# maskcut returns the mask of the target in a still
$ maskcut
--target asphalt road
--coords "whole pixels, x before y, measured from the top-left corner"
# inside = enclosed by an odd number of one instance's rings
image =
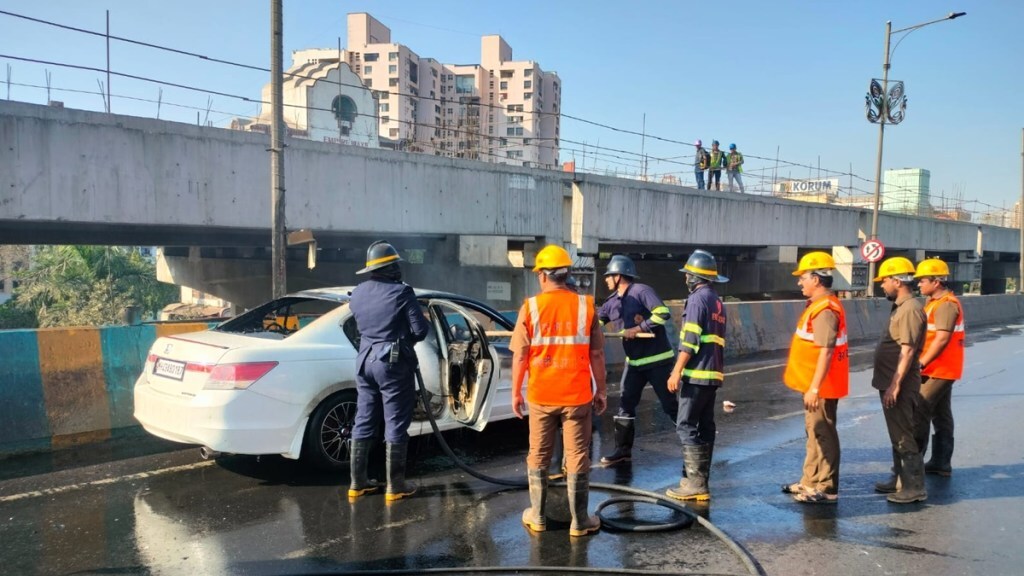
[[[519,522],[527,494],[485,484],[453,469],[432,440],[414,445],[413,477],[423,487],[418,497],[386,506],[379,495],[349,504],[343,493],[348,477],[311,472],[299,464],[278,458],[223,457],[215,462],[198,461],[196,450],[170,450],[170,445],[137,437],[83,451],[0,462],[0,574],[292,574],[466,566],[567,566],[646,569],[667,572],[743,573],[743,566],[725,546],[700,527],[669,533],[646,534],[605,532],[571,542],[564,528],[530,536]],[[733,414],[719,413],[710,505],[695,508],[741,543],[756,557],[765,572],[772,575],[895,574],[1022,574],[1024,561],[1024,401],[1019,374],[1024,372],[1024,325],[970,332],[966,376],[953,388],[957,443],[952,478],[928,477],[929,500],[923,504],[896,507],[872,491],[872,483],[888,474],[890,451],[876,392],[869,387],[870,346],[856,349],[850,397],[839,403],[842,458],[841,499],[836,506],[800,505],[779,491],[780,484],[798,479],[805,447],[800,398],[781,384],[781,359],[734,365],[718,398],[738,404]],[[654,412],[653,394],[647,390],[632,467],[595,470],[591,479],[662,491],[679,480],[680,445],[664,415]],[[458,432],[445,435],[469,461],[490,475],[522,477],[527,440],[523,423],[492,424],[484,433]],[[611,413],[604,415],[595,439],[595,459],[611,445]],[[669,513],[644,504],[620,513],[650,520],[666,518]],[[608,495],[594,492],[592,506]]]

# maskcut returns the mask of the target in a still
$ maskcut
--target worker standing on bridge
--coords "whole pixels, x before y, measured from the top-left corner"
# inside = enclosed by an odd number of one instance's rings
[[[715,139],[712,143],[712,148],[709,155],[709,164],[707,186],[708,190],[714,190],[721,191],[721,172],[722,168],[726,167],[726,156],[725,152],[719,149],[719,142]]]
[[[807,438],[803,475],[798,483],[783,485],[782,491],[792,495],[795,500],[806,503],[835,503],[838,498],[840,455],[840,444],[836,425],[837,401],[848,394],[849,382],[849,362],[845,312],[839,300],[831,291],[835,263],[832,256],[824,252],[811,252],[803,257],[794,272],[804,297],[808,298],[807,305],[798,322],[792,341],[784,376],[785,385],[802,394]]]
[[[716,433],[714,418],[716,391],[724,382],[724,358],[726,315],[723,302],[710,284],[728,282],[728,278],[718,274],[716,261],[712,254],[703,250],[696,250],[689,257],[683,269],[689,293],[684,312],[678,357],[668,383],[668,390],[679,394],[677,433],[682,441],[684,462],[683,475],[678,487],[668,489],[666,494],[674,499],[706,501],[711,497],[708,483]]]
[[[729,152],[727,156],[728,191],[732,192],[734,181],[738,184],[739,190],[743,194],[745,191],[741,176],[743,163],[744,163],[743,155],[738,151],[735,143],[729,144]]]
[[[546,530],[545,512],[549,469],[558,425],[562,425],[568,501],[571,514],[570,537],[584,536],[600,530],[600,519],[588,514],[592,413],[602,414],[607,406],[606,379],[603,334],[595,317],[593,297],[577,294],[565,287],[573,261],[562,246],[550,245],[538,252],[533,270],[537,275],[542,293],[526,300],[520,310],[510,343],[513,354],[513,413],[522,419],[526,406],[522,392],[523,381],[528,372],[527,397],[529,408],[530,447],[527,460],[530,507],[523,512],[522,522],[530,531],[539,532]]]
[[[904,504],[927,500],[927,493],[925,487],[923,457],[917,442],[917,420],[921,415],[923,402],[920,395],[921,382],[919,356],[925,339],[926,319],[922,304],[913,295],[915,269],[912,262],[903,257],[892,257],[883,262],[874,281],[881,281],[886,297],[894,302],[887,327],[883,332],[875,352],[872,386],[879,391],[886,423],[892,446],[893,474],[888,480],[874,484],[876,491],[888,494],[887,501]]]
[[[636,411],[645,387],[650,382],[665,412],[674,424],[678,413],[678,401],[674,393],[666,387],[676,355],[669,340],[666,329],[671,319],[671,312],[650,286],[636,282],[638,277],[635,264],[627,255],[613,255],[609,262],[604,277],[611,294],[598,311],[598,317],[602,325],[612,323],[623,330],[623,348],[627,357],[620,385],[620,401],[618,411],[614,418],[615,452],[601,458],[600,463],[605,466],[630,462],[635,434]],[[636,338],[641,333],[651,334],[654,338]]]
[[[694,165],[696,182],[698,190],[705,190],[705,184],[704,171],[708,169],[710,164],[710,158],[707,150],[702,147],[702,142],[699,138],[694,144],[696,149],[695,156]]]
[[[413,494],[417,488],[405,481],[409,427],[416,401],[415,372],[418,362],[413,345],[427,337],[429,327],[412,288],[401,281],[400,255],[390,243],[380,241],[372,244],[367,251],[366,264],[357,274],[371,273],[371,277],[352,291],[349,307],[356,321],[360,335],[356,380],[357,408],[352,434],[350,499],[377,491],[381,487],[367,478],[368,455],[382,417],[385,430],[387,483],[385,501],[394,501]]]
[[[933,425],[935,432],[931,441],[932,450],[930,460],[925,463],[925,472],[946,476],[952,475],[951,460],[954,444],[954,423],[951,405],[951,394],[953,383],[961,377],[964,363],[965,327],[962,306],[949,287],[950,269],[945,262],[937,258],[920,261],[915,274],[921,294],[929,298],[924,308],[927,320],[927,329],[923,352],[920,358],[922,377],[921,393],[924,403],[924,415],[918,422],[920,429],[918,435],[919,448],[922,454],[926,451],[930,432]]]

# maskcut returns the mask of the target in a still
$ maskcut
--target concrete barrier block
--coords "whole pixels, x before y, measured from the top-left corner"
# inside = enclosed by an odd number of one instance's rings
[[[51,431],[45,405],[42,378],[39,366],[39,353],[37,332],[33,330],[0,331],[0,377],[0,423],[0,447],[7,446],[19,449],[48,448]],[[0,453],[6,451],[0,448]]]
[[[78,443],[80,434],[90,435],[84,440],[94,440],[109,436],[111,424],[101,353],[100,333],[98,328],[73,328],[69,329],[42,329],[37,333],[39,366],[43,387],[46,409],[54,445]]]

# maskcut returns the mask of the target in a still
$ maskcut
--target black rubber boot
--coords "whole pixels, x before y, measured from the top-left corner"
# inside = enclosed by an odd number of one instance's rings
[[[895,493],[900,490],[900,477],[902,466],[899,454],[894,449],[892,452],[893,459],[892,474],[887,480],[878,482],[873,486],[876,492],[888,494]]]
[[[370,480],[367,473],[369,457],[374,440],[367,439],[365,440],[353,440],[351,445],[350,468],[350,476],[351,480],[348,494],[348,498],[357,498],[364,495],[377,492],[383,485],[376,481]]]
[[[631,461],[632,448],[635,436],[635,418],[630,418],[614,417],[614,433],[615,449],[613,453],[601,458],[600,463],[603,466],[610,466]]]
[[[405,479],[406,473],[406,462],[408,443],[388,443],[386,460],[387,472],[387,486],[385,498],[388,502],[395,501],[414,494],[417,489],[414,485],[407,483]]]
[[[589,477],[587,473],[566,475],[567,494],[572,518],[569,532],[571,537],[577,537],[590,535],[599,531],[601,525],[600,520],[596,515],[588,515],[589,497]]]
[[[677,488],[671,488],[666,491],[666,495],[677,500],[685,500],[707,501],[711,497],[708,483],[709,478],[713,445],[707,444],[703,445],[684,445],[683,452],[685,477],[681,479]]]
[[[953,448],[953,437],[946,439],[936,434],[932,436],[932,451],[930,460],[924,464],[924,468],[926,473],[948,477],[952,475],[951,459]]]
[[[900,490],[887,496],[889,502],[900,504],[908,504],[916,502],[924,502],[927,498],[927,493],[925,488],[924,467],[923,456],[919,453],[915,453],[904,456],[901,463],[900,482]]]
[[[522,517],[523,524],[530,530],[534,532],[542,532],[546,530],[546,518],[545,513],[548,483],[548,475],[546,470],[538,469],[530,469],[528,472],[528,481],[530,502],[531,506],[524,511]]]

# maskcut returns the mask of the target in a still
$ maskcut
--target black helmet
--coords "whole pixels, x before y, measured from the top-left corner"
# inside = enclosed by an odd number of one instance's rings
[[[628,256],[622,255],[613,255],[608,264],[604,276],[617,275],[625,276],[634,279],[639,277],[634,263]]]
[[[356,274],[363,274],[389,266],[403,261],[398,252],[391,244],[385,241],[377,241],[370,245],[367,251],[366,262],[366,267],[356,272]]]
[[[718,274],[716,260],[712,254],[704,250],[695,250],[688,259],[685,265],[680,271],[692,275],[710,282],[726,283],[730,280],[726,277],[722,276]]]

